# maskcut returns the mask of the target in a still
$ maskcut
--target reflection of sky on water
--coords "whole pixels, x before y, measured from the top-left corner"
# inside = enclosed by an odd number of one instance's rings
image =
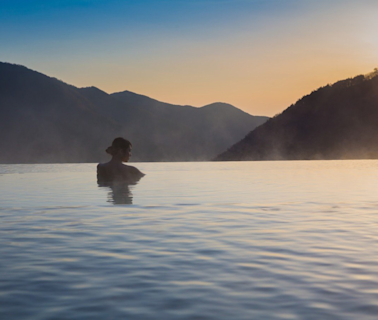
[[[136,185],[121,184],[101,187],[96,183],[96,164],[0,166],[0,319],[203,319],[344,319],[375,319],[378,311],[378,247],[376,227],[378,223],[378,160],[357,161],[317,161],[194,163],[139,163],[135,165],[147,175]]]
[[[101,206],[107,203],[132,203],[136,205],[199,204],[204,203],[211,204],[232,203],[240,205],[245,204],[272,204],[312,202],[329,203],[345,203],[363,201],[377,201],[376,192],[378,185],[378,162],[374,160],[355,160],[351,161],[293,161],[237,162],[219,163],[209,162],[187,163],[135,163],[136,167],[147,175],[136,185],[122,185],[115,187],[98,187],[95,164],[17,165],[0,165],[0,207],[21,207],[26,208],[52,206]]]

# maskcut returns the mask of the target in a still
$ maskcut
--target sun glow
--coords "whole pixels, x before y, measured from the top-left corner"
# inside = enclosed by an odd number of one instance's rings
[[[107,5],[101,1],[75,9],[82,19],[69,15],[66,7],[59,11],[56,7],[48,12],[40,6],[34,16],[25,12],[16,16],[22,22],[12,29],[13,35],[0,33],[3,43],[11,43],[0,49],[4,61],[22,64],[80,87],[95,86],[109,93],[127,90],[146,95],[165,102],[201,106],[218,101],[230,103],[254,115],[273,115],[282,111],[304,95],[324,85],[349,77],[370,72],[378,65],[378,41],[376,35],[378,4],[365,0],[359,2],[347,1],[307,1],[303,3],[293,0],[282,2],[271,0],[259,5],[253,2],[217,2],[157,3],[143,0],[140,4],[112,1]],[[12,15],[8,14],[2,22],[6,27],[13,26]],[[26,30],[33,32],[25,39]],[[57,24],[50,24],[54,17]]]

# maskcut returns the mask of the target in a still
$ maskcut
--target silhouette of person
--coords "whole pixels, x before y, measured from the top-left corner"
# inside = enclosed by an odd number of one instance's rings
[[[98,164],[97,169],[97,179],[100,186],[109,186],[109,183],[118,182],[123,182],[132,184],[137,182],[139,180],[145,175],[135,167],[123,164],[123,162],[127,162],[131,156],[132,143],[127,140],[121,137],[117,137],[113,142],[111,146],[106,149],[106,152],[112,156],[112,159],[106,163],[102,163]]]

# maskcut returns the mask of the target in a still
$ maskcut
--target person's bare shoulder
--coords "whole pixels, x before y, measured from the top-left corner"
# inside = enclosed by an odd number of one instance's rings
[[[105,172],[106,171],[107,163],[99,163],[97,166],[97,173],[100,174]]]
[[[106,179],[106,174],[105,165],[103,163],[99,163],[97,166],[97,181],[100,182],[105,181]]]
[[[140,171],[140,170],[135,167],[127,165],[123,165],[125,166],[128,173],[131,178],[135,179],[139,179],[146,175]]]

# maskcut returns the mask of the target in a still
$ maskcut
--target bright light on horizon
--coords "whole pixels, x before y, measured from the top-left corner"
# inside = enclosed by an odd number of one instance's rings
[[[158,100],[174,104],[200,106],[219,101],[229,103],[251,114],[272,116],[282,111],[303,96],[322,86],[350,77],[371,72],[378,66],[378,47],[376,33],[378,6],[374,1],[364,0],[358,2],[349,0],[309,1],[288,0],[284,3],[277,0],[257,1],[189,1],[185,2],[141,0],[137,3],[130,1],[83,1],[52,4],[46,1],[18,1],[18,7],[7,0],[0,18],[0,39],[4,45],[0,49],[1,61],[21,64],[79,87],[95,86],[109,93],[127,90],[148,96]]]

